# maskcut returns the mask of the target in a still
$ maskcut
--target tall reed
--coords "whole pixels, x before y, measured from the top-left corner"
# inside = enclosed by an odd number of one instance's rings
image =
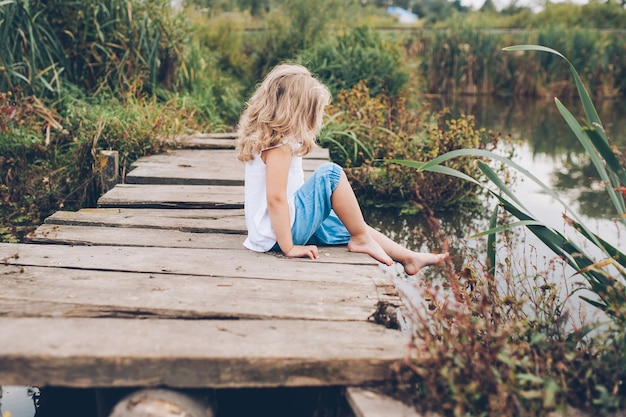
[[[101,90],[109,91],[132,90],[139,86],[153,92],[160,87],[171,88],[174,82],[178,59],[183,52],[184,44],[187,35],[182,15],[173,14],[168,0],[157,0],[148,2],[135,0],[102,0],[90,2],[80,2],[65,0],[4,0],[0,9],[0,43],[9,47],[0,49],[0,76],[0,89],[7,90],[19,87],[25,94],[53,94],[59,97],[64,84],[71,83],[92,93]]]
[[[446,94],[497,94],[503,96],[517,95],[574,97],[576,89],[570,78],[562,75],[562,62],[552,56],[544,56],[537,60],[529,60],[523,55],[502,56],[494,51],[513,43],[536,43],[560,50],[579,66],[581,76],[591,87],[591,94],[595,97],[616,97],[626,94],[626,45],[623,41],[623,33],[616,31],[601,32],[597,30],[552,25],[548,27],[520,32],[492,31],[486,29],[463,26],[456,28],[434,30],[429,34],[417,34],[426,46],[421,69],[427,81],[426,89],[429,93]]]
[[[36,1],[12,0],[5,0],[0,3],[0,63],[0,91],[6,91],[13,90],[18,88],[27,93],[36,93],[42,95],[59,93],[61,84],[61,76],[68,62],[65,57],[63,45],[44,11],[41,3]]]

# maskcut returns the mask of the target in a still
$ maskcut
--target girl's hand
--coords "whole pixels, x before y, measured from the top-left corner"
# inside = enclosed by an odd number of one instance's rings
[[[294,245],[288,252],[284,252],[285,256],[292,258],[296,258],[307,257],[311,259],[317,259],[319,256],[319,252],[317,246],[313,245],[308,245],[304,246]]]

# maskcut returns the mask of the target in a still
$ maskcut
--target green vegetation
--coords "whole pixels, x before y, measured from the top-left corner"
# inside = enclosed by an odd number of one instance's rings
[[[604,138],[590,98],[621,97],[626,93],[626,56],[622,30],[626,12],[614,3],[550,4],[539,13],[513,4],[498,12],[489,1],[477,12],[445,0],[413,1],[410,7],[421,16],[418,26],[401,27],[385,14],[386,1],[195,0],[175,14],[167,0],[101,0],[92,2],[5,0],[0,5],[0,81],[0,241],[16,242],[54,211],[93,205],[100,194],[98,151],[115,148],[121,155],[120,175],[124,175],[136,158],[175,146],[177,134],[232,130],[248,95],[267,70],[283,60],[303,63],[328,84],[334,95],[320,141],[344,167],[364,202],[392,201],[406,211],[433,214],[440,209],[455,209],[461,218],[486,199],[476,199],[488,181],[498,186],[499,210],[494,212],[487,240],[488,262],[463,254],[464,264],[447,272],[448,282],[436,289],[436,282],[428,286],[426,301],[412,306],[415,346],[420,359],[399,370],[397,391],[421,408],[449,415],[542,415],[575,407],[600,415],[624,408],[624,331],[624,255],[571,216],[568,223],[605,257],[599,262],[583,248],[575,247],[550,226],[540,224],[507,189],[509,171],[519,167],[506,163],[492,167],[485,162],[506,144],[501,136],[475,127],[472,116],[453,118],[445,111],[433,113],[423,104],[423,94],[558,95],[562,97],[581,95],[590,125],[580,128],[564,108],[558,107],[588,150],[623,223],[624,159]],[[587,300],[609,317],[605,328],[571,327],[557,289],[538,266],[521,277],[512,269],[515,225],[525,225],[577,271],[594,295]],[[572,82],[561,55],[547,54],[536,56],[520,50],[503,54],[504,45],[537,43],[560,51],[579,69]],[[552,260],[546,268],[554,273],[560,262]],[[589,95],[580,91],[583,82],[589,85]],[[416,161],[401,165],[395,160]],[[509,155],[495,158],[503,163]]]
[[[622,383],[626,375],[626,337],[623,330],[626,319],[626,255],[590,230],[557,195],[530,172],[509,159],[480,149],[463,149],[441,155],[428,162],[394,161],[402,165],[461,178],[480,186],[490,183],[497,189],[489,191],[497,202],[491,221],[492,228],[475,236],[488,235],[484,276],[468,265],[460,277],[450,276],[455,302],[436,304],[438,296],[432,288],[425,291],[435,313],[424,314],[418,305],[412,307],[416,329],[415,350],[426,349],[408,367],[412,372],[405,374],[410,388],[418,387],[416,403],[426,410],[444,402],[453,415],[480,414],[544,415],[556,408],[565,409],[570,406],[593,409],[600,413],[612,412],[624,407],[625,390]],[[587,289],[591,293],[580,298],[607,315],[609,322],[568,330],[565,315],[550,283],[542,280],[541,273],[531,277],[535,283],[535,298],[521,297],[511,276],[510,259],[498,260],[498,235],[502,245],[510,245],[510,229],[524,226],[574,270],[574,274],[585,278],[587,286],[581,285],[575,292]],[[563,59],[569,64],[586,116],[586,123],[581,126],[557,98],[558,109],[589,155],[605,187],[608,201],[612,203],[617,220],[626,225],[626,209],[623,192],[626,184],[626,163],[611,145],[587,91],[573,65],[559,52],[542,46],[526,45],[506,49],[510,51],[544,51]],[[478,160],[479,168],[489,181],[480,181],[443,163],[450,160],[468,155],[496,160],[508,165],[539,185],[564,206],[566,223],[586,242],[580,246],[550,225],[544,224],[524,207],[523,198],[515,195],[486,162]],[[499,209],[504,209],[509,216],[499,216]],[[519,220],[512,223],[510,215]]]
[[[421,65],[427,81],[426,89],[431,93],[446,94],[496,94],[502,96],[526,96],[545,97],[557,95],[561,97],[574,97],[576,90],[571,79],[563,75],[562,62],[550,56],[543,57],[538,60],[531,60],[524,54],[501,54],[500,49],[513,43],[537,43],[561,50],[576,63],[580,63],[580,74],[592,87],[592,95],[602,98],[623,96],[626,92],[626,46],[623,41],[624,34],[620,31],[601,32],[595,29],[575,28],[559,25],[525,31],[521,34],[505,32],[492,32],[469,26],[461,26],[454,30],[436,29],[429,35],[419,35],[410,42],[422,44],[428,53]]]
[[[93,203],[100,194],[98,150],[115,149],[120,151],[122,175],[137,157],[163,149],[167,141],[185,130],[199,127],[216,128],[204,116],[203,108],[193,106],[193,96],[181,98],[174,93],[180,77],[174,70],[179,67],[183,56],[187,34],[182,16],[172,15],[168,1],[142,2],[110,1],[90,2],[5,0],[0,5],[0,41],[6,46],[0,53],[0,162],[2,208],[0,212],[0,238],[4,241],[16,241],[54,211],[62,207],[76,208]]]
[[[104,149],[116,149],[119,153],[122,174],[128,170],[132,162],[141,156],[162,151],[167,145],[168,139],[181,132],[184,121],[190,113],[175,103],[157,105],[154,101],[131,99],[122,103],[116,100],[91,103],[75,99],[64,103],[58,111],[65,115],[62,117],[45,107],[42,101],[32,97],[12,99],[6,108],[11,112],[0,116],[0,171],[2,175],[0,194],[2,201],[2,225],[0,229],[0,238],[4,241],[18,241],[52,212],[61,208],[79,208],[83,206],[93,206],[103,187],[99,182],[98,151]]]
[[[362,26],[342,32],[336,37],[305,50],[299,55],[299,60],[320,78],[330,89],[333,96],[342,91],[347,91],[351,89],[362,81],[366,82],[369,95],[374,97],[382,93],[390,97],[394,97],[404,90],[409,77],[402,67],[402,61],[400,48],[397,44],[383,40],[378,33],[366,27]]]
[[[105,90],[116,94],[139,87],[149,90],[156,89],[158,85],[168,86],[174,84],[174,70],[178,64],[186,34],[182,20],[178,17],[171,17],[169,2],[164,1],[146,2],[128,2],[120,0],[111,0],[92,2],[5,0],[0,9],[1,29],[3,44],[9,46],[2,54],[3,75],[0,79],[0,89],[5,90],[18,88],[25,94],[62,96],[67,85],[78,86],[84,93],[93,93]]]
[[[330,149],[331,158],[344,166],[353,186],[362,200],[379,201],[394,201],[399,204],[410,202],[413,209],[426,207],[440,209],[466,204],[477,203],[477,188],[452,178],[425,172],[416,173],[388,161],[399,157],[414,158],[424,161],[451,150],[469,147],[487,148],[491,149],[499,143],[499,137],[474,127],[472,116],[464,116],[457,120],[449,119],[444,111],[439,114],[417,113],[410,110],[402,95],[394,99],[382,94],[372,97],[365,83],[360,83],[349,91],[342,91],[328,110],[330,116],[320,136],[320,143]],[[479,175],[476,162],[459,160],[454,166],[470,175]]]

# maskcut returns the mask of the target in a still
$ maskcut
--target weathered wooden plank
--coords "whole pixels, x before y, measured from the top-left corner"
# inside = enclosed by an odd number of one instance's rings
[[[244,164],[237,161],[235,150],[174,150],[163,153],[141,158],[133,164],[133,170],[126,175],[125,182],[129,184],[176,184],[199,185],[244,185]],[[325,161],[320,159],[310,159],[306,158],[302,161],[305,174],[309,175]]]
[[[349,387],[346,391],[346,397],[356,417],[421,417],[421,415],[413,408],[395,399],[381,393],[368,389],[356,387]]]
[[[133,163],[133,168],[126,176],[124,181],[128,184],[176,184],[199,185],[244,185],[244,164],[237,161],[235,150],[173,150],[167,152],[142,158]]]
[[[217,164],[222,167],[228,165],[231,169],[240,170],[243,174],[244,164],[237,160],[237,155],[235,150],[221,149],[201,150],[179,149],[175,149],[156,154],[143,157],[133,162],[132,167],[156,165],[161,165],[180,166],[181,168],[196,167],[203,167],[212,169],[206,165]],[[323,148],[316,148],[311,153],[303,157],[303,169],[313,170],[318,165],[328,161],[328,150]]]
[[[243,208],[244,200],[244,186],[181,185],[153,185],[131,184],[120,184],[104,194],[98,201],[98,207],[139,208],[202,208],[206,209],[215,208]]]
[[[177,137],[178,145],[184,148],[195,149],[234,149],[234,140],[236,137],[236,132],[228,132],[226,133],[198,133],[190,135],[184,135]]]
[[[243,209],[145,209],[123,208],[87,208],[75,212],[71,211],[59,211],[45,219],[45,223],[55,225],[98,226],[164,229],[178,230],[188,232],[206,233],[210,232],[223,233],[247,233]]]
[[[238,133],[234,132],[220,132],[214,133],[216,132],[207,133],[203,132],[199,132],[192,135],[190,136],[202,139],[228,139],[232,140],[236,139]]]
[[[125,228],[121,229],[112,227],[82,226],[44,224],[26,236],[26,242],[33,243],[65,244],[72,245],[100,245],[123,246],[160,247],[185,248],[239,249],[243,248],[244,235],[238,234],[182,232],[184,231],[161,229]]]
[[[391,278],[385,275],[378,263],[365,254],[350,253],[344,248],[328,248],[318,260],[300,259],[291,259],[268,253],[259,253],[247,250],[141,247],[107,246],[81,246],[14,244],[0,243],[0,263],[23,266],[35,266],[73,268],[112,271],[179,274],[188,275],[222,277],[237,277],[295,281],[334,281],[357,282],[369,280],[377,285],[380,291],[386,292],[395,291]],[[331,249],[343,250],[346,257],[341,259],[336,263]],[[348,255],[351,262],[346,261]]]
[[[25,267],[0,265],[0,274],[2,281],[0,288],[0,317],[71,317],[98,318],[105,317],[128,318],[193,319],[296,319],[342,321],[367,321],[375,311],[378,300],[397,303],[397,297],[381,295],[376,299],[377,289],[371,281],[351,282],[334,281],[330,282],[292,281],[287,285],[282,281],[224,277],[205,277],[150,273],[134,273],[43,267]]]
[[[244,176],[243,172],[229,168],[229,164],[213,164],[209,167],[201,167],[186,165],[167,166],[149,165],[140,165],[135,168],[125,176],[125,184],[157,184],[202,185],[231,185],[240,186],[244,185]]]
[[[303,160],[312,159],[316,159],[325,161],[329,161],[330,160],[330,156],[329,149],[320,147],[322,146],[314,146],[310,153],[305,156]]]
[[[179,164],[175,165],[140,164],[125,176],[125,183],[130,184],[169,184],[192,185],[233,185],[238,186],[244,184],[244,175],[243,170],[233,169],[232,163],[213,163],[208,166],[199,166]],[[308,160],[303,162],[303,167],[306,179],[319,165],[321,161],[315,160]]]
[[[189,149],[234,149],[234,140],[236,137],[236,133],[205,134],[200,133],[186,136],[182,136],[178,139],[181,147]],[[315,146],[310,154],[307,155],[307,158],[329,160],[329,152],[327,148],[323,148],[319,146]]]
[[[239,234],[186,232],[175,230],[134,228],[94,227],[44,224],[26,237],[28,243],[106,246],[168,247],[175,248],[235,249],[244,249],[243,242],[246,236]],[[345,246],[320,246],[319,248],[321,258],[316,262],[355,263],[364,263],[361,256],[356,257],[351,253],[347,251]]]
[[[33,243],[47,243],[124,246],[194,247],[231,249],[242,248],[242,243],[245,238],[246,230],[243,210],[147,209],[126,209],[101,208],[97,209],[82,209],[76,212],[60,211],[47,218],[44,224],[26,238]],[[355,259],[354,254],[347,252],[345,246],[329,247],[319,246],[321,257],[317,262],[327,262],[363,263],[361,255]],[[174,230],[182,232],[170,235],[166,233],[155,232],[145,229]],[[105,226],[113,230],[102,230]],[[86,226],[82,228],[68,226]],[[133,230],[120,230],[120,228],[131,229]],[[65,226],[56,228],[53,226]]]
[[[3,339],[0,345],[0,385],[17,385],[91,387],[158,386],[206,388],[342,385],[360,385],[391,378],[391,366],[406,357],[407,334],[367,322],[338,322],[299,320],[141,320],[45,318],[0,318]]]

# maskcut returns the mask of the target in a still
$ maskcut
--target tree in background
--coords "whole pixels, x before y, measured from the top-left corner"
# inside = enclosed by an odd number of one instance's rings
[[[485,12],[489,13],[489,12],[493,13],[497,12],[495,5],[492,0],[485,0],[483,4],[479,9],[479,12]]]

